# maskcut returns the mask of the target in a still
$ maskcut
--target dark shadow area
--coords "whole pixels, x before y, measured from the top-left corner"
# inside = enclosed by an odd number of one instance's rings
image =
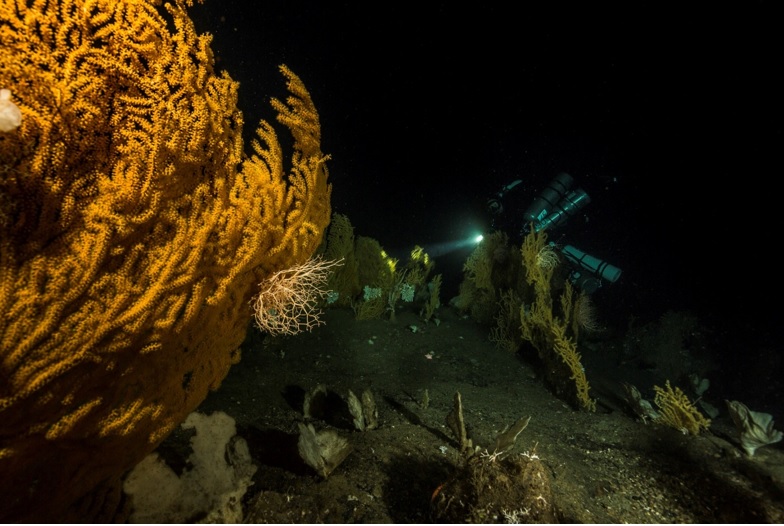
[[[430,502],[434,491],[450,477],[454,470],[453,466],[446,461],[440,462],[429,460],[423,462],[407,456],[396,455],[384,468],[389,478],[385,488],[384,495],[385,504],[394,523],[428,523],[432,522],[430,514]]]
[[[695,522],[708,524],[713,523],[738,524],[776,522],[767,514],[764,499],[733,481],[717,477],[715,473],[703,466],[704,461],[696,456],[685,442],[690,439],[672,430],[663,429],[655,441],[646,446],[640,448],[646,462],[656,469],[655,482],[664,497],[675,502],[681,500],[684,486],[698,489],[693,492],[688,506],[694,515]],[[767,481],[755,489],[768,488],[772,485]]]
[[[459,447],[454,438],[449,436],[440,430],[429,426],[423,423],[420,417],[396,400],[390,397],[384,397],[384,401],[389,405],[409,422],[426,430],[438,439],[451,444],[455,447]]]
[[[334,391],[329,389],[315,389],[309,393],[308,409],[306,413],[306,417],[319,420],[337,429],[350,430],[354,430],[353,417],[351,414],[347,403],[341,395]],[[308,399],[308,393],[304,396]],[[302,405],[299,406],[301,411]]]
[[[307,466],[301,458],[298,451],[298,436],[273,429],[264,429],[253,425],[237,431],[247,442],[254,462],[261,467],[276,467],[297,475],[307,475],[312,474],[312,470]]]
[[[293,411],[301,412],[303,408],[306,391],[301,387],[297,385],[286,385],[281,394],[288,405]]]

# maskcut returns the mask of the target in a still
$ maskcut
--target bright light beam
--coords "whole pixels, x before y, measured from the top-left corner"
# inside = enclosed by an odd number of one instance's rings
[[[469,247],[473,247],[482,241],[483,237],[480,233],[460,240],[437,243],[428,245],[426,248],[427,253],[432,257],[438,257],[464,248]]]

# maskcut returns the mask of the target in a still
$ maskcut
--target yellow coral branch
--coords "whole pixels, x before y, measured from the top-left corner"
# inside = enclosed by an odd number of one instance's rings
[[[685,434],[698,435],[703,429],[707,430],[712,422],[702,415],[683,392],[678,387],[672,388],[668,379],[664,388],[654,385],[655,396],[654,401],[659,409],[659,416],[655,421],[660,424],[668,426],[678,430]]]
[[[576,342],[568,338],[565,333],[565,325],[556,324],[551,327],[553,335],[553,349],[561,359],[568,367],[571,373],[570,379],[574,381],[577,393],[577,398],[581,406],[588,411],[596,411],[596,401],[589,396],[589,392],[590,388],[581,361],[581,357],[577,350]]]

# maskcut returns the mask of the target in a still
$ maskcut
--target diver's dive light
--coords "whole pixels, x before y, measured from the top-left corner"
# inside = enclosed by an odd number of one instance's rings
[[[613,283],[619,279],[622,272],[619,268],[612,265],[607,262],[586,253],[570,245],[566,245],[560,250],[564,257],[579,269],[572,271],[570,278],[573,284],[588,294],[592,293],[601,286],[601,280],[603,279]]]
[[[557,227],[565,223],[567,219],[573,216],[590,202],[590,198],[586,192],[580,188],[570,191],[569,190],[574,181],[569,174],[562,172],[556,176],[531,204],[524,214],[526,230],[531,223],[535,231],[539,232],[551,227]]]
[[[426,248],[428,254],[432,257],[439,257],[454,251],[477,245],[483,240],[483,235],[475,233],[458,240],[428,244]]]

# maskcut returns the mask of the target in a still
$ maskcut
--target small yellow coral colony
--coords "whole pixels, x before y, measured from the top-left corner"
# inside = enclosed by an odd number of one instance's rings
[[[358,265],[354,247],[355,243],[354,229],[346,215],[334,213],[328,229],[326,245],[323,252],[325,259],[330,260],[342,259],[344,263],[329,276],[327,287],[333,293],[331,301],[326,302],[335,306],[351,306],[352,302],[361,290],[358,275]]]
[[[0,89],[7,90],[21,113],[20,125],[0,130],[0,422],[0,521],[68,522],[90,520],[101,508],[112,510],[111,492],[95,495],[145,456],[220,383],[236,360],[250,321],[249,301],[258,283],[279,270],[305,262],[317,248],[330,218],[330,195],[317,111],[299,78],[282,66],[291,96],[284,102],[272,100],[279,120],[295,137],[289,173],[284,170],[284,154],[271,124],[262,121],[251,157],[243,157],[242,116],[236,105],[238,85],[228,75],[215,73],[209,35],[198,35],[185,10],[191,1],[122,0],[0,1]]]
[[[436,311],[440,306],[440,289],[442,281],[442,275],[437,273],[428,285],[429,293],[427,300],[420,313],[420,317],[426,322],[429,322],[433,317]]]
[[[705,418],[682,391],[678,387],[672,388],[668,380],[663,388],[654,385],[655,396],[654,401],[659,409],[659,416],[655,421],[660,424],[669,426],[680,431],[685,434],[698,435],[701,431],[709,428],[711,421]]]

